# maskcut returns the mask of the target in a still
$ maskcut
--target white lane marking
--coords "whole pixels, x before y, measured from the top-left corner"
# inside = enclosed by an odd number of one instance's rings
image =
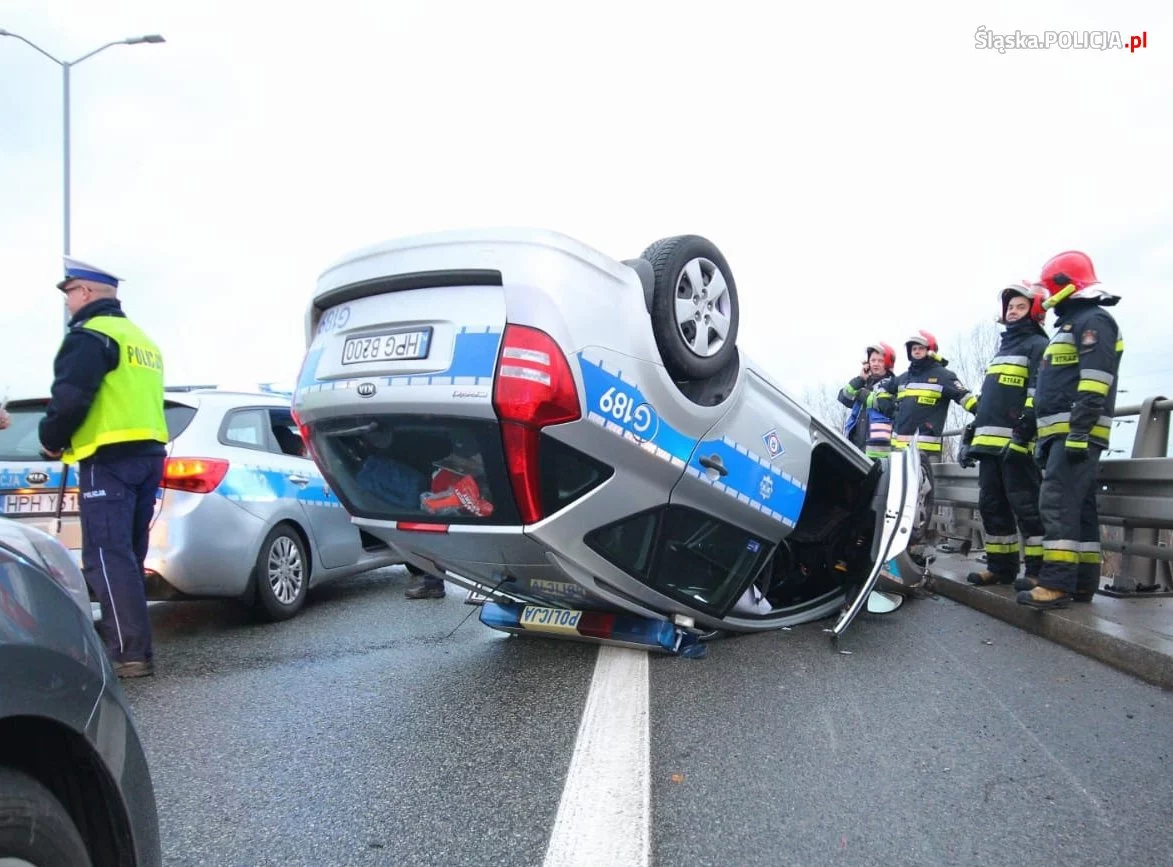
[[[546,853],[543,867],[599,867],[646,867],[650,858],[649,699],[648,680],[648,653],[637,650],[601,645],[552,835]]]

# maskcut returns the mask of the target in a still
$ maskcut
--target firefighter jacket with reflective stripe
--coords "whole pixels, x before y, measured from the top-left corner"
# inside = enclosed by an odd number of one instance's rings
[[[111,444],[146,440],[167,443],[168,433],[164,411],[164,375],[162,354],[152,340],[128,319],[114,316],[96,316],[77,326],[107,336],[118,343],[120,350],[119,364],[104,376],[84,421],[74,433],[62,459],[67,463],[75,463],[91,456],[100,448]]]
[[[1068,448],[1087,448],[1089,443],[1106,449],[1109,443],[1117,389],[1117,376],[1123,349],[1123,339],[1115,319],[1095,300],[1071,299],[1057,306],[1056,330],[1043,355],[1036,384],[1035,407],[1039,445],[1056,438],[1063,438]]]
[[[1000,454],[1013,438],[1018,439],[1017,450],[1027,454],[1034,436],[1033,411],[1037,372],[1049,339],[1042,327],[1026,316],[1018,322],[1010,324],[1003,333],[997,355],[989,362],[975,413],[974,436],[970,448],[970,454]]]
[[[867,403],[875,386],[890,374],[881,375],[857,376],[842,388],[838,395],[839,402],[851,410],[844,427],[844,434],[852,443],[872,457],[885,457],[891,451],[892,419]]]
[[[924,452],[941,453],[944,433],[950,400],[954,401],[968,411],[972,411],[978,400],[947,366],[946,360],[931,355],[921,359],[913,360],[906,372],[886,380],[873,390],[872,401],[876,409],[894,419],[892,445],[897,449],[907,448],[914,435],[919,433],[918,446]]]

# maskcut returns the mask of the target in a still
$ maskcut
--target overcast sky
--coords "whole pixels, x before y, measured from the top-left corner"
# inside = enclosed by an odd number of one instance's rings
[[[534,225],[567,232],[617,258],[632,257],[661,235],[698,232],[716,241],[731,261],[743,305],[740,344],[794,391],[853,376],[867,341],[900,342],[917,327],[933,330],[944,343],[994,315],[1004,281],[1033,276],[1052,253],[1078,247],[1092,254],[1103,283],[1124,297],[1115,310],[1127,340],[1121,401],[1173,387],[1173,7],[1163,2],[1050,2],[783,4],[691,2],[332,2],[325,4],[194,2],[89,2],[0,0],[0,28],[19,33],[60,58],[73,59],[107,41],[158,31],[166,44],[113,47],[73,69],[73,253],[122,275],[125,310],[161,343],[172,383],[292,380],[302,358],[302,316],[320,271],[352,247],[420,231],[483,225]],[[62,169],[61,70],[17,40],[0,38],[0,272],[5,316],[0,383],[13,397],[47,389],[61,330]],[[1141,50],[980,50],[974,36],[981,26],[997,33],[1091,30],[1149,33]]]

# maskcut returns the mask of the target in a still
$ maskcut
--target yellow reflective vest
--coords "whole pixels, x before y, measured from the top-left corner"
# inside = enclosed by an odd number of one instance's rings
[[[75,463],[91,456],[101,447],[117,443],[137,441],[155,441],[166,443],[169,439],[164,410],[164,371],[162,354],[153,341],[127,318],[115,316],[97,316],[86,321],[80,327],[109,337],[118,343],[120,354],[118,365],[105,375],[84,421],[73,435],[62,457],[66,463]]]

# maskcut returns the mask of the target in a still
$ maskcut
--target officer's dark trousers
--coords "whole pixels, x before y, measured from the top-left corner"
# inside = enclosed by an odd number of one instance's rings
[[[1019,568],[1020,534],[1025,545],[1025,574],[1039,576],[1042,561],[1044,529],[1039,510],[1041,472],[1031,454],[1013,454],[1008,456],[994,455],[981,455],[979,467],[979,508],[985,536],[985,548],[989,572],[1004,576],[1016,576]]]
[[[126,457],[113,460],[83,460],[78,464],[83,572],[103,611],[97,628],[114,662],[153,660],[153,652],[144,585],[144,563],[148,548],[150,526],[155,506],[155,497],[163,472],[163,457]]]
[[[1102,558],[1096,497],[1098,467],[1101,449],[1090,445],[1086,461],[1072,463],[1068,460],[1063,439],[1057,438],[1043,445],[1038,458],[1043,470],[1040,500],[1040,512],[1044,528],[1043,561],[1039,582],[1042,586],[1071,593],[1095,591],[1099,586]]]

